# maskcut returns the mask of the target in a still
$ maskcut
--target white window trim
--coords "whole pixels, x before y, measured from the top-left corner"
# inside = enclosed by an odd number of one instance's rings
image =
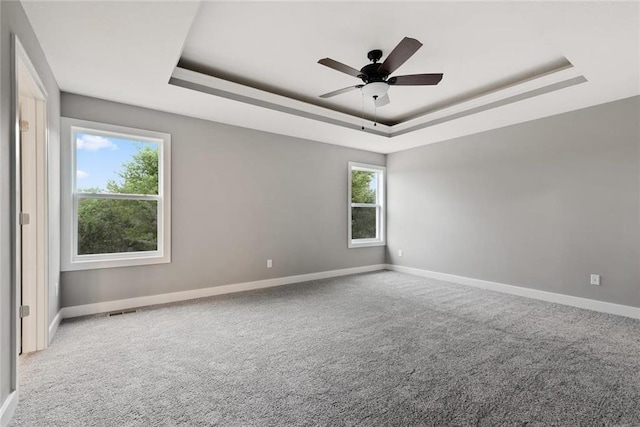
[[[382,246],[386,245],[386,171],[386,167],[382,166],[353,162],[348,162],[348,248],[353,248]],[[378,173],[377,186],[376,192],[377,198],[377,202],[373,204],[352,203],[352,170],[358,170]],[[376,217],[378,222],[376,228],[378,236],[374,239],[352,239],[352,207],[374,207],[378,210]]]
[[[171,171],[171,134],[62,117],[61,121],[62,161],[62,187],[61,202],[62,206],[61,267],[62,271],[68,271],[171,263],[171,187],[170,183]],[[159,144],[159,182],[158,195],[98,194],[76,193],[76,151],[75,134],[79,131],[94,132],[139,140],[145,140]],[[107,254],[77,255],[77,202],[83,197],[110,199],[158,200],[158,251]]]

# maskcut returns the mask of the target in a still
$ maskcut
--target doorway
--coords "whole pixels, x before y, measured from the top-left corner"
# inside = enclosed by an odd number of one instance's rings
[[[47,96],[44,86],[24,49],[16,37],[15,42],[16,100],[17,131],[16,146],[16,206],[17,210],[16,251],[16,294],[18,306],[17,317],[16,345],[18,354],[22,354],[45,349],[48,343],[48,316],[47,273],[48,269],[47,206],[47,129],[46,108]]]

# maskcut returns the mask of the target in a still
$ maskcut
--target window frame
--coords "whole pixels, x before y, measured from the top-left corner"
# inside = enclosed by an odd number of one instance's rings
[[[382,166],[349,161],[348,164],[348,248],[372,247],[379,246],[386,246],[386,184],[386,167]],[[356,203],[352,203],[352,171],[361,171],[377,173],[376,202],[375,204]],[[355,207],[367,207],[376,209],[376,237],[365,239],[352,239],[352,209]]]
[[[62,182],[62,236],[61,271],[70,271],[132,266],[171,263],[171,187],[170,183],[171,173],[171,135],[166,133],[62,117],[61,122],[61,135],[63,143]],[[95,193],[77,192],[76,136],[79,131],[109,137],[116,137],[158,144],[158,195]],[[78,255],[78,206],[81,199],[124,200],[152,200],[157,202],[157,250],[149,251]]]

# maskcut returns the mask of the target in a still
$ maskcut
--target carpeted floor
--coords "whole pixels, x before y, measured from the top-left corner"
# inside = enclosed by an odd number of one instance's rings
[[[376,272],[143,309],[133,314],[111,317],[99,316],[63,322],[49,350],[21,358],[21,398],[13,426],[207,426],[357,426],[495,426],[500,425],[559,426],[640,425],[640,321],[613,316],[391,272]]]

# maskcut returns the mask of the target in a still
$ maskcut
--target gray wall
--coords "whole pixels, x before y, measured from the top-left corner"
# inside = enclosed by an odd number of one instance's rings
[[[395,264],[633,306],[640,306],[640,127],[640,96],[607,104],[388,155],[388,261]],[[589,285],[589,273],[602,275],[602,287]],[[397,257],[399,248],[405,252],[403,258]]]
[[[171,133],[172,140],[172,264],[67,272],[62,274],[61,290],[63,306],[92,303],[330,270],[384,263],[385,256],[383,247],[347,249],[347,161],[355,161],[384,165],[384,155],[246,129],[64,93],[61,99],[62,116]],[[266,259],[273,259],[273,269],[266,269]]]
[[[59,186],[59,117],[60,93],[54,77],[20,3],[16,1],[1,1],[0,6],[0,60],[2,64],[0,78],[0,246],[0,407],[11,390],[11,350],[10,340],[12,327],[10,307],[12,303],[11,290],[13,285],[11,277],[11,267],[14,262],[12,256],[10,242],[11,228],[10,215],[13,208],[11,202],[11,168],[10,152],[13,141],[11,125],[12,93],[12,74],[11,69],[13,50],[12,34],[17,34],[42,80],[48,95],[49,154],[50,158],[49,180],[52,199],[50,206],[50,243],[56,250],[52,251],[49,266],[50,301],[49,312],[50,321],[55,316],[59,308],[59,300],[55,295],[55,284],[59,279],[59,260],[58,256],[59,238],[59,205],[57,201]]]

